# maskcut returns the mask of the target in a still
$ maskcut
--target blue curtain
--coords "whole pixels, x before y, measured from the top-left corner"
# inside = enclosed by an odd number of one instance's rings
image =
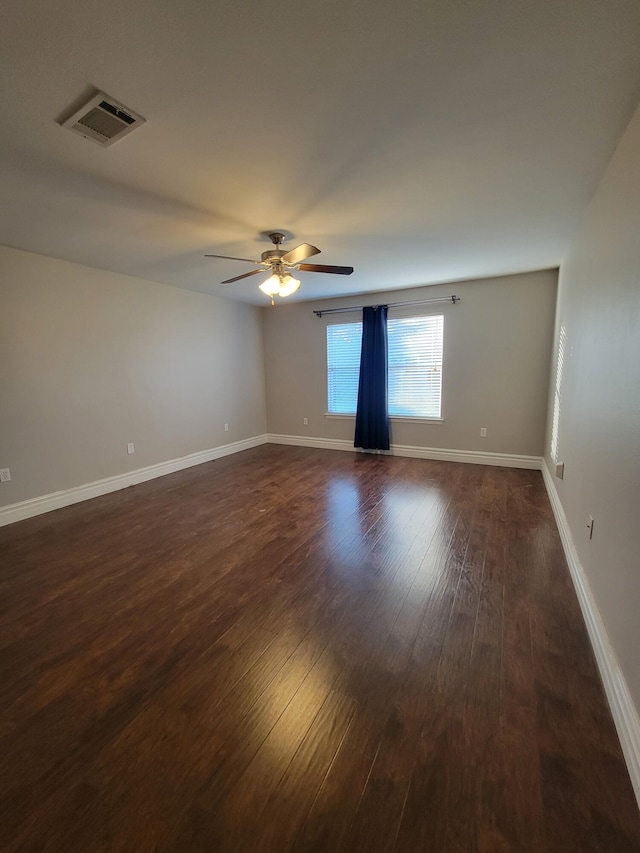
[[[354,446],[366,449],[389,450],[389,428],[387,398],[387,320],[388,306],[363,307],[363,329]]]

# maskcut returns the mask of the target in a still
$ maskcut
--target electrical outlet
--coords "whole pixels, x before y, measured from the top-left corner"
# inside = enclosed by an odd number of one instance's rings
[[[10,469],[8,468],[3,468],[5,469],[0,469],[0,482],[7,482],[11,480]]]
[[[594,520],[592,516],[589,516],[589,520],[587,524],[587,528],[589,532],[589,539],[591,540],[593,536],[594,526]]]
[[[127,454],[132,455],[135,451],[135,446],[133,442],[131,442],[127,444]]]
[[[561,462],[556,464],[555,469],[555,475],[557,478],[562,480],[564,476],[564,462]]]
[[[305,417],[303,419],[303,425],[308,425],[308,419],[309,418]]]
[[[224,426],[224,430],[226,433],[229,429],[228,423],[227,425],[225,422]]]
[[[487,429],[486,427],[482,427],[480,431],[480,436],[482,437],[486,437],[487,435]]]

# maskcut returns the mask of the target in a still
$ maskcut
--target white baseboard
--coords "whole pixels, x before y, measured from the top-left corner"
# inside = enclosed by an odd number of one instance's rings
[[[446,461],[540,470],[542,465],[542,457],[448,449],[403,445],[391,445],[389,455]],[[352,441],[344,440],[285,435],[269,434],[267,438],[269,443],[358,452]]]
[[[287,445],[354,452],[355,449],[352,441],[333,439],[328,439],[300,436],[273,434],[267,434],[268,443],[274,444]]]
[[[0,508],[0,527],[5,525],[125,488],[190,467],[204,463],[266,443],[267,435],[260,435],[160,463],[79,486],[34,498]]]
[[[542,473],[561,538],[566,558],[596,659],[638,804],[640,807],[640,719],[607,632],[573,541],[570,528],[551,474],[545,460],[542,467]]]
[[[392,445],[391,450],[393,455],[400,456],[485,465],[503,467],[508,467],[540,470],[542,462],[541,457],[512,454],[470,451],[451,449],[431,448],[403,445]]]

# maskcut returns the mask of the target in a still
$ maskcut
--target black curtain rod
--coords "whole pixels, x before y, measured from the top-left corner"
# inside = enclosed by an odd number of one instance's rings
[[[389,308],[427,304],[446,303],[456,304],[461,298],[455,295],[450,296],[434,297],[429,299],[403,302],[388,303]],[[326,314],[331,314],[358,311],[366,306],[353,306],[349,307],[315,310],[312,312],[319,318]]]

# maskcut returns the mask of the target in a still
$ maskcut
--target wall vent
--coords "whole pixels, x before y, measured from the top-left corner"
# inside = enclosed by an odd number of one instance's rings
[[[99,91],[79,110],[60,124],[105,147],[114,143],[146,121],[143,117]]]

